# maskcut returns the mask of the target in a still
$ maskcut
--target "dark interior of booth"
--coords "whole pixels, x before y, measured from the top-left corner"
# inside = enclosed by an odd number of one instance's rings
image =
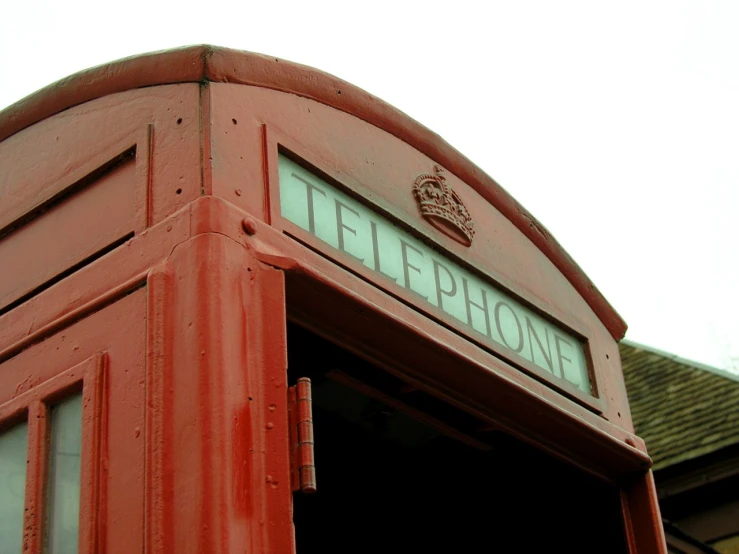
[[[293,493],[293,516],[297,553],[302,554],[426,552],[512,552],[627,553],[618,488],[517,439],[427,391],[293,322],[288,322],[288,380],[292,386],[301,376],[311,378],[317,491],[313,494]]]

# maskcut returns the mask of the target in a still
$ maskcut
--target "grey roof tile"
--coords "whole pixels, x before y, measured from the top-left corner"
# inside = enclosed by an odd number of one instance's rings
[[[712,452],[739,442],[739,378],[727,373],[623,340],[620,346],[623,369],[636,432],[646,443],[648,451],[654,462],[654,469],[659,469]]]

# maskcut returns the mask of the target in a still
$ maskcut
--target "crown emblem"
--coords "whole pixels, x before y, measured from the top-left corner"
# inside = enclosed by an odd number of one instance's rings
[[[475,232],[474,224],[469,213],[458,195],[446,182],[443,168],[434,165],[434,174],[422,174],[417,177],[413,186],[413,193],[418,203],[421,214],[426,220],[443,233],[466,246],[470,246]]]

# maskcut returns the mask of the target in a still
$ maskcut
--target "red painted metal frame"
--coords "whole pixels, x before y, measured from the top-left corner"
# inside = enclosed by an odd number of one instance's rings
[[[188,237],[169,257],[157,242],[158,230],[174,229],[168,220],[132,241],[142,248],[156,245],[166,263],[148,277],[150,315],[147,396],[146,552],[200,552],[233,551],[239,543],[263,552],[292,552],[289,449],[287,414],[285,311],[287,300],[282,274],[343,295],[348,312],[358,302],[389,322],[400,319],[400,325],[437,350],[441,345],[448,355],[457,358],[456,371],[475,365],[463,339],[452,333],[435,336],[420,332],[423,316],[382,309],[383,294],[363,281],[351,279],[348,287],[327,284],[326,272],[334,265],[262,223],[255,223],[255,233],[247,236],[243,230],[244,214],[221,200],[205,197],[174,217],[188,219]],[[577,416],[557,410],[550,402],[531,401],[531,393],[518,384],[520,411],[540,414],[537,420],[544,427],[525,436],[545,449],[599,475],[642,473],[649,459],[625,443],[629,441],[643,449],[643,442],[626,432],[620,445],[610,437],[620,431],[607,426],[608,433],[579,421]],[[531,421],[514,422],[490,417],[478,399],[463,397],[476,389],[478,382],[440,384],[423,375],[400,373],[408,379],[520,436],[531,428]],[[106,275],[113,290],[131,290],[134,282],[123,273],[110,279],[127,252],[118,250],[100,263],[86,268],[78,278],[95,281],[94,274]],[[304,320],[349,348],[374,358],[381,365],[398,373],[398,366],[351,340],[351,329],[337,330],[345,320],[318,325],[315,320]],[[177,440],[182,433],[201,441],[209,453],[216,446],[210,437],[233,437],[233,451],[220,439],[211,463],[204,467],[192,460],[197,445]],[[645,492],[624,492],[624,507],[643,504]],[[225,374],[213,393],[204,396],[204,377]],[[146,260],[134,255],[129,273],[139,273]],[[105,305],[107,296],[91,291],[89,304]],[[573,433],[552,433],[551,421],[558,421]],[[579,444],[581,450],[590,452],[590,462],[570,453]],[[294,317],[301,319],[299,302],[293,302]],[[201,294],[218,282],[218,294]],[[55,313],[52,302],[38,315]],[[659,552],[634,543],[640,552]],[[513,384],[504,379],[496,384],[510,388]],[[565,439],[556,445],[543,439]],[[202,533],[204,528],[220,530],[215,533]],[[479,392],[492,392],[491,383]],[[21,316],[26,304],[13,312]],[[369,328],[389,329],[381,324]],[[18,348],[4,350],[12,355]]]
[[[52,355],[55,347],[78,364],[95,352],[107,352],[109,367],[102,390],[116,400],[109,419],[102,418],[99,449],[112,452],[119,441],[131,451],[98,458],[111,467],[91,482],[100,484],[100,518],[97,552],[121,552],[130,547],[147,552],[294,552],[286,363],[287,318],[314,330],[418,387],[476,415],[483,423],[506,431],[619,487],[630,552],[657,554],[666,552],[645,444],[633,434],[618,364],[615,338],[621,338],[625,325],[569,257],[537,222],[496,184],[434,134],[368,94],[320,72],[265,57],[209,47],[197,47],[118,62],[70,78],[0,113],[0,161],[17,158],[29,166],[0,176],[0,193],[20,189],[27,178],[45,178],[45,183],[78,183],[71,166],[61,170],[49,161],[35,173],[23,154],[75,121],[74,133],[63,135],[72,146],[52,151],[57,158],[93,159],[92,152],[105,151],[89,167],[106,164],[119,144],[136,143],[136,225],[129,240],[32,294],[0,316],[0,401],[48,386],[49,372],[34,373],[32,382],[19,381],[27,364]],[[277,217],[275,159],[280,143],[349,189],[363,191],[364,182],[324,159],[320,149],[300,146],[307,139],[280,126],[280,112],[286,105],[295,110],[315,110],[342,129],[361,120],[383,131],[377,141],[399,139],[452,172],[496,208],[560,270],[597,316],[596,324],[560,310],[488,266],[477,269],[589,342],[600,399],[592,401],[567,390],[564,397],[539,375],[535,379],[495,355],[442,315],[416,309],[403,292],[376,286],[372,278],[334,252],[330,252]],[[30,196],[15,213],[0,206],[0,221],[21,221],[39,205]],[[98,133],[101,120],[118,117],[125,124],[120,136],[110,140]],[[378,196],[372,203],[403,222],[403,214]],[[110,518],[113,492],[128,512]],[[243,102],[242,95],[272,102],[262,115],[254,101]],[[141,548],[124,544],[125,532],[141,538]],[[469,266],[464,254],[454,249],[450,255]],[[68,336],[80,351],[64,346]],[[48,117],[66,108],[65,118]],[[44,445],[42,433],[32,443]]]
[[[301,323],[412,383],[416,387],[426,390],[478,416],[481,420],[533,444],[599,478],[614,483],[622,488],[622,506],[631,552],[665,552],[659,521],[659,510],[648,470],[650,462],[644,451],[644,443],[637,437],[625,435],[621,444],[610,436],[617,431],[611,427],[608,435],[584,424],[585,414],[579,414],[582,419],[565,412],[548,411],[545,404],[531,403],[530,390],[522,388],[520,396],[512,398],[513,390],[500,391],[495,389],[511,387],[511,382],[497,380],[493,382],[480,366],[475,381],[460,376],[473,362],[452,336],[436,336],[420,333],[418,327],[406,319],[400,326],[411,331],[406,340],[391,339],[395,327],[392,320],[397,318],[398,310],[382,310],[380,296],[371,294],[372,286],[358,282],[346,290],[337,283],[328,284],[319,263],[312,261],[304,263],[294,258],[276,259],[272,237],[258,239],[261,233],[269,234],[272,229],[258,225],[251,242],[258,257],[271,265],[285,268],[287,282],[301,281],[306,288],[295,289],[286,299],[292,319]],[[315,298],[315,304],[325,309],[305,309],[299,300],[304,290],[316,291],[323,288],[330,294],[343,295],[343,301],[326,301],[326,297]],[[392,343],[413,344],[421,339],[426,345],[403,357],[399,351],[388,347]],[[445,350],[446,363],[427,363],[428,357],[418,357],[421,351],[435,352]],[[280,512],[274,511],[275,535],[285,532],[289,523]],[[528,413],[534,417],[513,419],[500,411],[501,403],[520,415]],[[453,378],[448,371],[428,371],[438,365],[454,368],[457,378]],[[363,313],[362,321],[350,325],[350,319],[357,319],[357,312]],[[276,375],[266,368],[268,379],[276,380]],[[371,348],[370,344],[382,344],[382,351]],[[307,252],[304,257],[310,259],[319,255]],[[348,314],[341,315],[338,306],[343,306]],[[360,340],[356,339],[358,329],[364,330]],[[361,300],[366,295],[378,302]]]
[[[352,327],[346,317],[356,319],[357,307],[346,305],[359,300],[356,295],[366,292],[359,285],[339,293],[345,297],[342,301],[315,300],[323,309],[300,309],[297,298],[301,296],[302,289],[285,298],[292,318],[413,384],[417,388],[424,389],[474,414],[494,427],[504,430],[597,477],[621,487],[622,510],[630,552],[645,552],[664,553],[666,548],[661,529],[659,511],[651,473],[647,470],[652,463],[644,453],[644,443],[637,437],[625,435],[621,444],[609,437],[616,429],[610,428],[608,436],[574,418],[567,422],[573,415],[560,412],[548,413],[544,405],[529,404],[528,389],[512,401],[509,395],[514,391],[506,391],[496,399],[495,387],[511,387],[508,382],[486,383],[487,375],[475,383],[462,379],[452,379],[448,371],[438,373],[427,371],[433,366],[417,356],[421,350],[446,349],[449,357],[457,360],[442,365],[454,367],[455,372],[462,372],[470,363],[456,348],[451,337],[421,336],[428,346],[415,350],[404,360],[398,351],[386,347],[394,340],[381,332],[366,332],[393,327],[390,321],[398,311],[384,312],[375,304],[360,301],[361,312],[379,310],[371,322],[366,319]],[[305,283],[306,289],[315,291],[323,286],[332,293],[342,288],[337,282],[327,286],[325,274],[308,269],[319,264],[283,259],[287,280],[296,279]],[[519,404],[513,411],[519,415],[528,412],[536,416],[525,421],[514,421],[511,415],[507,417],[499,411],[491,413],[490,406],[499,408],[501,403]],[[279,510],[273,513],[276,537],[288,529],[288,521]],[[256,254],[272,265],[279,264],[272,249],[260,255],[260,244]],[[341,318],[336,307],[343,304],[349,315]],[[367,346],[374,343],[383,345],[384,353]],[[266,368],[268,379],[277,379],[276,375]],[[355,331],[364,330],[359,341]],[[402,327],[414,328],[406,321]],[[263,231],[258,225],[256,235]]]

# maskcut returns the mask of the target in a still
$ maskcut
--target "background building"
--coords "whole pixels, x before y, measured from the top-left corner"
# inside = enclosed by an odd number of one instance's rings
[[[718,552],[729,554],[739,553],[739,378],[729,373],[624,340],[620,345],[624,374],[637,434],[644,439],[654,463],[654,472],[670,553]]]

